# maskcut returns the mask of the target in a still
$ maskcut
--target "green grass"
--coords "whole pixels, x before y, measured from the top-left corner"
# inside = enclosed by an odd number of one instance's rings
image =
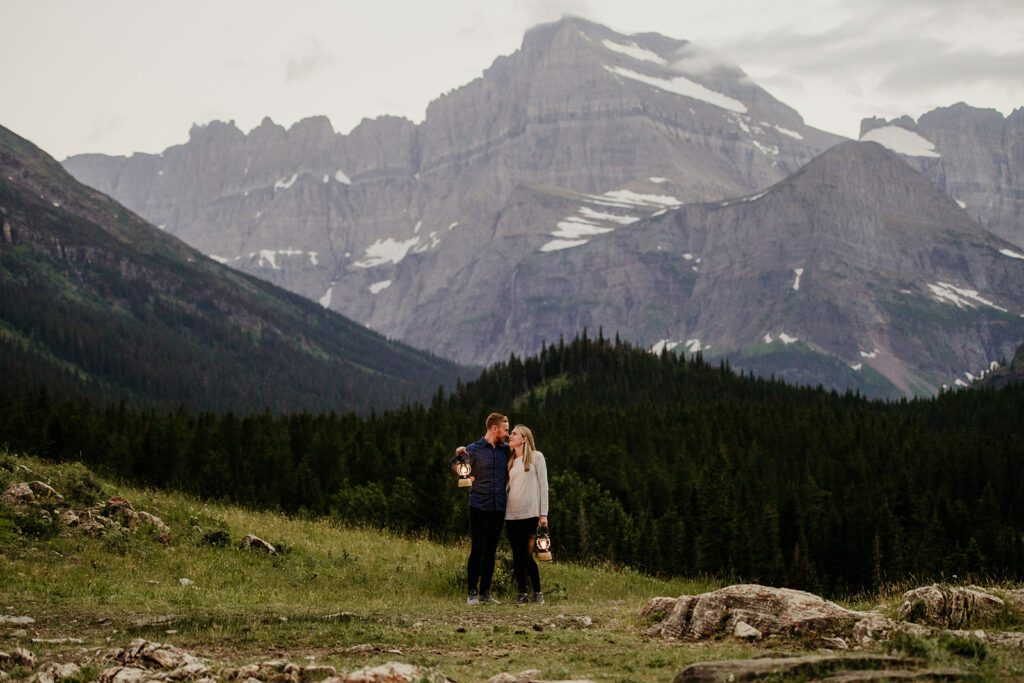
[[[696,661],[802,652],[800,642],[779,641],[772,645],[746,645],[728,637],[701,643],[671,642],[643,635],[648,625],[638,612],[650,597],[702,592],[720,587],[714,580],[661,580],[611,566],[587,567],[558,562],[541,566],[548,604],[512,607],[507,551],[502,550],[495,582],[502,605],[466,607],[463,580],[467,543],[444,545],[372,529],[350,528],[323,519],[307,520],[205,502],[173,493],[122,486],[97,478],[79,464],[58,465],[0,452],[0,485],[39,478],[50,483],[77,508],[121,494],[138,508],[160,516],[172,529],[171,546],[162,546],[148,529],[96,539],[63,529],[55,534],[41,528],[19,534],[11,512],[0,509],[0,613],[32,616],[28,638],[80,638],[82,643],[24,643],[44,660],[58,653],[100,670],[106,665],[82,655],[96,648],[124,647],[135,637],[174,644],[223,665],[237,665],[274,658],[334,665],[340,672],[394,660],[432,667],[459,681],[485,680],[496,673],[538,668],[546,679],[665,681]],[[993,680],[1024,671],[1022,658],[957,640],[903,644],[926,652],[930,661],[978,672]],[[265,556],[237,549],[238,539],[250,532],[286,549],[280,556]],[[217,530],[226,531],[233,542],[224,548],[206,541]],[[586,615],[594,622],[588,629],[575,619]],[[895,595],[888,597],[890,609],[900,599]]]

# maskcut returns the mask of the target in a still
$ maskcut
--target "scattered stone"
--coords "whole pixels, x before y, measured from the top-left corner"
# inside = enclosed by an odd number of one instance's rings
[[[539,623],[535,623],[531,626],[534,631],[541,632],[544,630],[544,626]]]
[[[273,545],[258,537],[252,534],[248,534],[240,541],[239,548],[262,552],[273,555],[278,553]]]
[[[321,680],[325,678],[336,676],[337,674],[335,667],[327,665],[312,665],[303,667],[302,668],[300,679],[303,683],[310,683]]]
[[[78,526],[80,522],[78,513],[70,509],[64,509],[59,513],[59,517],[64,524],[69,527],[73,527]]]
[[[0,615],[0,625],[27,625],[34,624],[35,622],[34,618],[27,616],[18,616]]]
[[[160,518],[145,511],[138,511],[137,514],[140,521],[145,524],[149,524],[157,530],[157,539],[167,546],[170,542],[170,529]]]
[[[351,612],[340,612],[322,616],[322,620],[326,621],[349,622],[356,618],[355,614]]]
[[[410,664],[389,662],[375,667],[368,667],[349,673],[325,679],[322,683],[456,683],[439,672],[433,672]]]
[[[194,585],[194,581],[188,578],[183,577],[178,580],[180,585],[183,586],[190,586]]]
[[[840,650],[849,650],[850,647],[846,640],[840,637],[827,637],[822,639],[823,646],[829,649]]]
[[[587,616],[580,616],[575,618],[575,622],[584,628],[589,628],[593,625],[593,621],[591,617]]]
[[[733,633],[734,637],[744,640],[754,641],[759,639],[762,637],[762,633],[757,629],[742,621],[737,621]]]
[[[17,629],[10,632],[9,637],[16,639],[25,638],[28,636],[28,632],[24,629]]]
[[[208,668],[203,660],[188,652],[174,646],[157,643],[138,638],[132,641],[128,647],[115,653],[113,659],[127,666],[142,666],[148,668],[175,669],[183,669],[187,668],[191,671],[202,669],[208,672]]]
[[[904,600],[898,611],[898,616],[902,620],[944,628],[963,628],[990,622],[1003,614],[1005,607],[1004,600],[977,587],[942,587],[936,584],[905,592]]]
[[[674,683],[684,683],[753,680],[769,678],[773,680],[833,680],[822,677],[835,674],[858,671],[877,674],[879,669],[895,669],[912,670],[920,664],[920,660],[874,655],[810,655],[801,657],[765,658],[703,662],[690,665],[675,677]],[[867,680],[890,680],[886,678],[875,678]]]
[[[34,638],[30,641],[33,643],[50,644],[66,644],[71,643],[76,644],[80,644],[84,642],[82,638],[66,637],[60,638]]]
[[[181,617],[177,615],[158,615],[160,616],[146,617],[135,620],[131,622],[131,626],[137,628],[166,625],[178,621]]]

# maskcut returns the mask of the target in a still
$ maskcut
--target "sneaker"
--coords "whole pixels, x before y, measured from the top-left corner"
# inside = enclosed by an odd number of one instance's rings
[[[516,604],[521,605],[528,604],[530,601],[529,597],[527,593],[519,593],[516,599]]]
[[[479,604],[492,604],[496,605],[501,603],[493,597],[489,592],[482,592],[479,597]]]
[[[534,593],[533,598],[533,603],[538,604],[544,604],[545,600],[542,592],[539,591]]]
[[[477,591],[471,589],[468,594],[467,601],[467,605],[476,605],[480,603],[480,600],[478,596]]]

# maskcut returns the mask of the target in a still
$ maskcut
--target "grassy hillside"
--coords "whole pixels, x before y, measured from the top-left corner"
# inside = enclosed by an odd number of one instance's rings
[[[801,652],[799,641],[749,646],[731,638],[701,643],[677,643],[643,636],[647,625],[637,614],[649,597],[702,592],[720,587],[714,580],[659,580],[607,566],[587,567],[559,562],[541,567],[549,602],[541,606],[467,607],[464,603],[462,576],[467,549],[464,543],[446,546],[369,529],[346,528],[322,519],[304,520],[209,503],[176,494],[137,489],[98,479],[80,464],[55,464],[0,452],[0,491],[14,482],[38,479],[48,482],[77,510],[120,493],[139,509],[158,515],[170,528],[170,545],[160,543],[151,527],[95,538],[62,526],[38,523],[0,505],[0,600],[5,613],[35,618],[24,634],[7,642],[31,648],[41,659],[74,661],[85,666],[79,678],[88,681],[109,665],[98,658],[100,649],[125,647],[135,637],[177,645],[226,667],[273,659],[332,665],[344,672],[393,660],[434,668],[459,681],[479,681],[501,672],[540,669],[547,680],[667,681],[691,662]],[[951,665],[999,681],[1024,667],[1020,654],[990,649],[983,658],[959,658],[931,642],[913,645],[935,666]],[[251,532],[284,549],[277,557],[236,549],[239,538]],[[502,549],[496,587],[499,597],[509,598],[508,554]],[[899,595],[885,596],[883,606],[891,611]],[[874,598],[855,605],[861,608],[874,606]],[[16,627],[0,626],[10,637]]]

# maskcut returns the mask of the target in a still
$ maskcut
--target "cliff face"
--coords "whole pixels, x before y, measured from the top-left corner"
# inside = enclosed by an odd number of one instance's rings
[[[917,122],[906,116],[887,122],[881,119],[868,119],[862,122],[861,139],[874,139],[886,145],[886,140],[907,139],[900,131],[906,131],[926,144],[911,149],[897,142],[887,145],[896,152],[903,152],[907,161],[950,195],[976,220],[993,233],[1019,247],[1024,247],[1024,109],[1015,110],[1008,118],[992,109],[979,109],[961,103],[948,107],[936,109],[921,116]]]

